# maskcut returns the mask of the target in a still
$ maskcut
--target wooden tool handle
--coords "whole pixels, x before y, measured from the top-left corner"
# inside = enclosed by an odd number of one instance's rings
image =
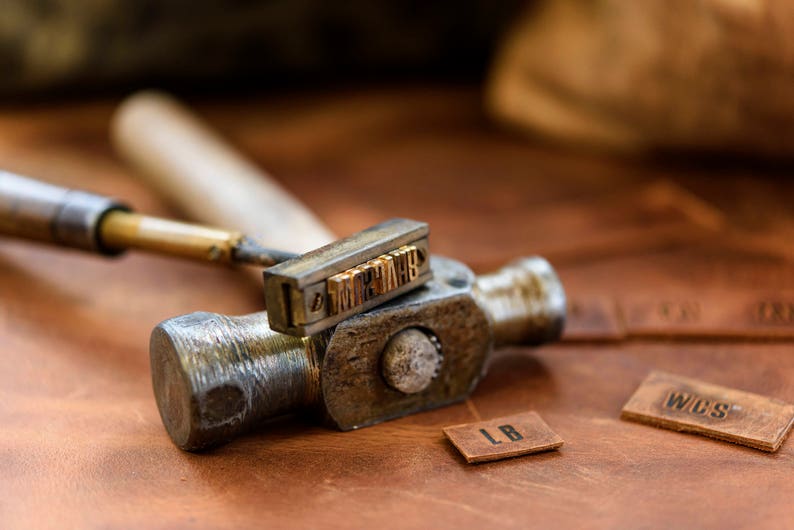
[[[150,185],[194,220],[217,226],[224,226],[241,231],[264,245],[287,251],[302,253],[332,242],[336,238],[308,209],[267,175],[244,158],[182,105],[166,94],[155,92],[142,92],[133,95],[122,103],[113,120],[112,133],[117,150],[135,166]]]

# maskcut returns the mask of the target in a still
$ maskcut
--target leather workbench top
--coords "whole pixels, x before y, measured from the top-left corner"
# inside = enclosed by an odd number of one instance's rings
[[[238,272],[132,253],[114,261],[8,240],[0,241],[0,528],[260,528],[290,525],[317,528],[584,527],[588,528],[789,527],[794,516],[794,441],[788,440],[776,454],[619,420],[622,405],[651,370],[657,369],[794,402],[794,180],[777,168],[755,169],[750,163],[667,163],[571,153],[499,132],[482,117],[476,91],[456,88],[408,89],[194,101],[197,111],[313,209],[337,234],[348,234],[395,215],[429,221],[433,252],[457,258],[483,273],[521,255],[544,254],[556,266],[566,286],[570,303],[571,323],[563,343],[535,348],[514,347],[497,352],[488,374],[467,402],[348,433],[338,433],[300,418],[282,420],[206,454],[187,454],[172,445],[162,426],[152,394],[148,362],[148,333],[162,319],[197,310],[240,315],[263,308],[259,286]],[[125,198],[143,213],[179,215],[149,190],[113,154],[106,130],[116,100],[8,106],[0,109],[0,167],[53,182]],[[508,415],[534,409],[566,442],[559,451],[469,466],[441,433],[445,426]]]

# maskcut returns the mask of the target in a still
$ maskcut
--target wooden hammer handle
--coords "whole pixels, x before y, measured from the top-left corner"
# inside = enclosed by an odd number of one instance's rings
[[[164,93],[147,91],[134,94],[122,103],[113,120],[112,134],[117,150],[136,167],[151,186],[194,220],[217,226],[224,226],[244,233],[266,246],[286,251],[302,253],[329,243],[335,239],[330,230],[299,201],[261,170],[243,157],[179,102]]]

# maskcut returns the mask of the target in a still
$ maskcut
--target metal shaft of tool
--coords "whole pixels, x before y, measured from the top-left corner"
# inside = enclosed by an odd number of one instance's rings
[[[267,267],[294,257],[294,254],[264,248],[251,239],[238,232],[137,214],[130,211],[126,205],[113,199],[82,191],[64,188],[5,172],[0,172],[0,234],[74,248],[109,256],[133,249],[206,262],[222,264],[244,263]]]

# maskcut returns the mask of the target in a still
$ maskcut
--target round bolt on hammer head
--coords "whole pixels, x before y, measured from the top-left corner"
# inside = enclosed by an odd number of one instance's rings
[[[407,394],[417,393],[427,388],[439,371],[442,361],[442,355],[437,338],[433,335],[416,328],[408,328],[394,335],[386,345],[382,358],[382,367],[383,375],[389,385],[393,388]]]

